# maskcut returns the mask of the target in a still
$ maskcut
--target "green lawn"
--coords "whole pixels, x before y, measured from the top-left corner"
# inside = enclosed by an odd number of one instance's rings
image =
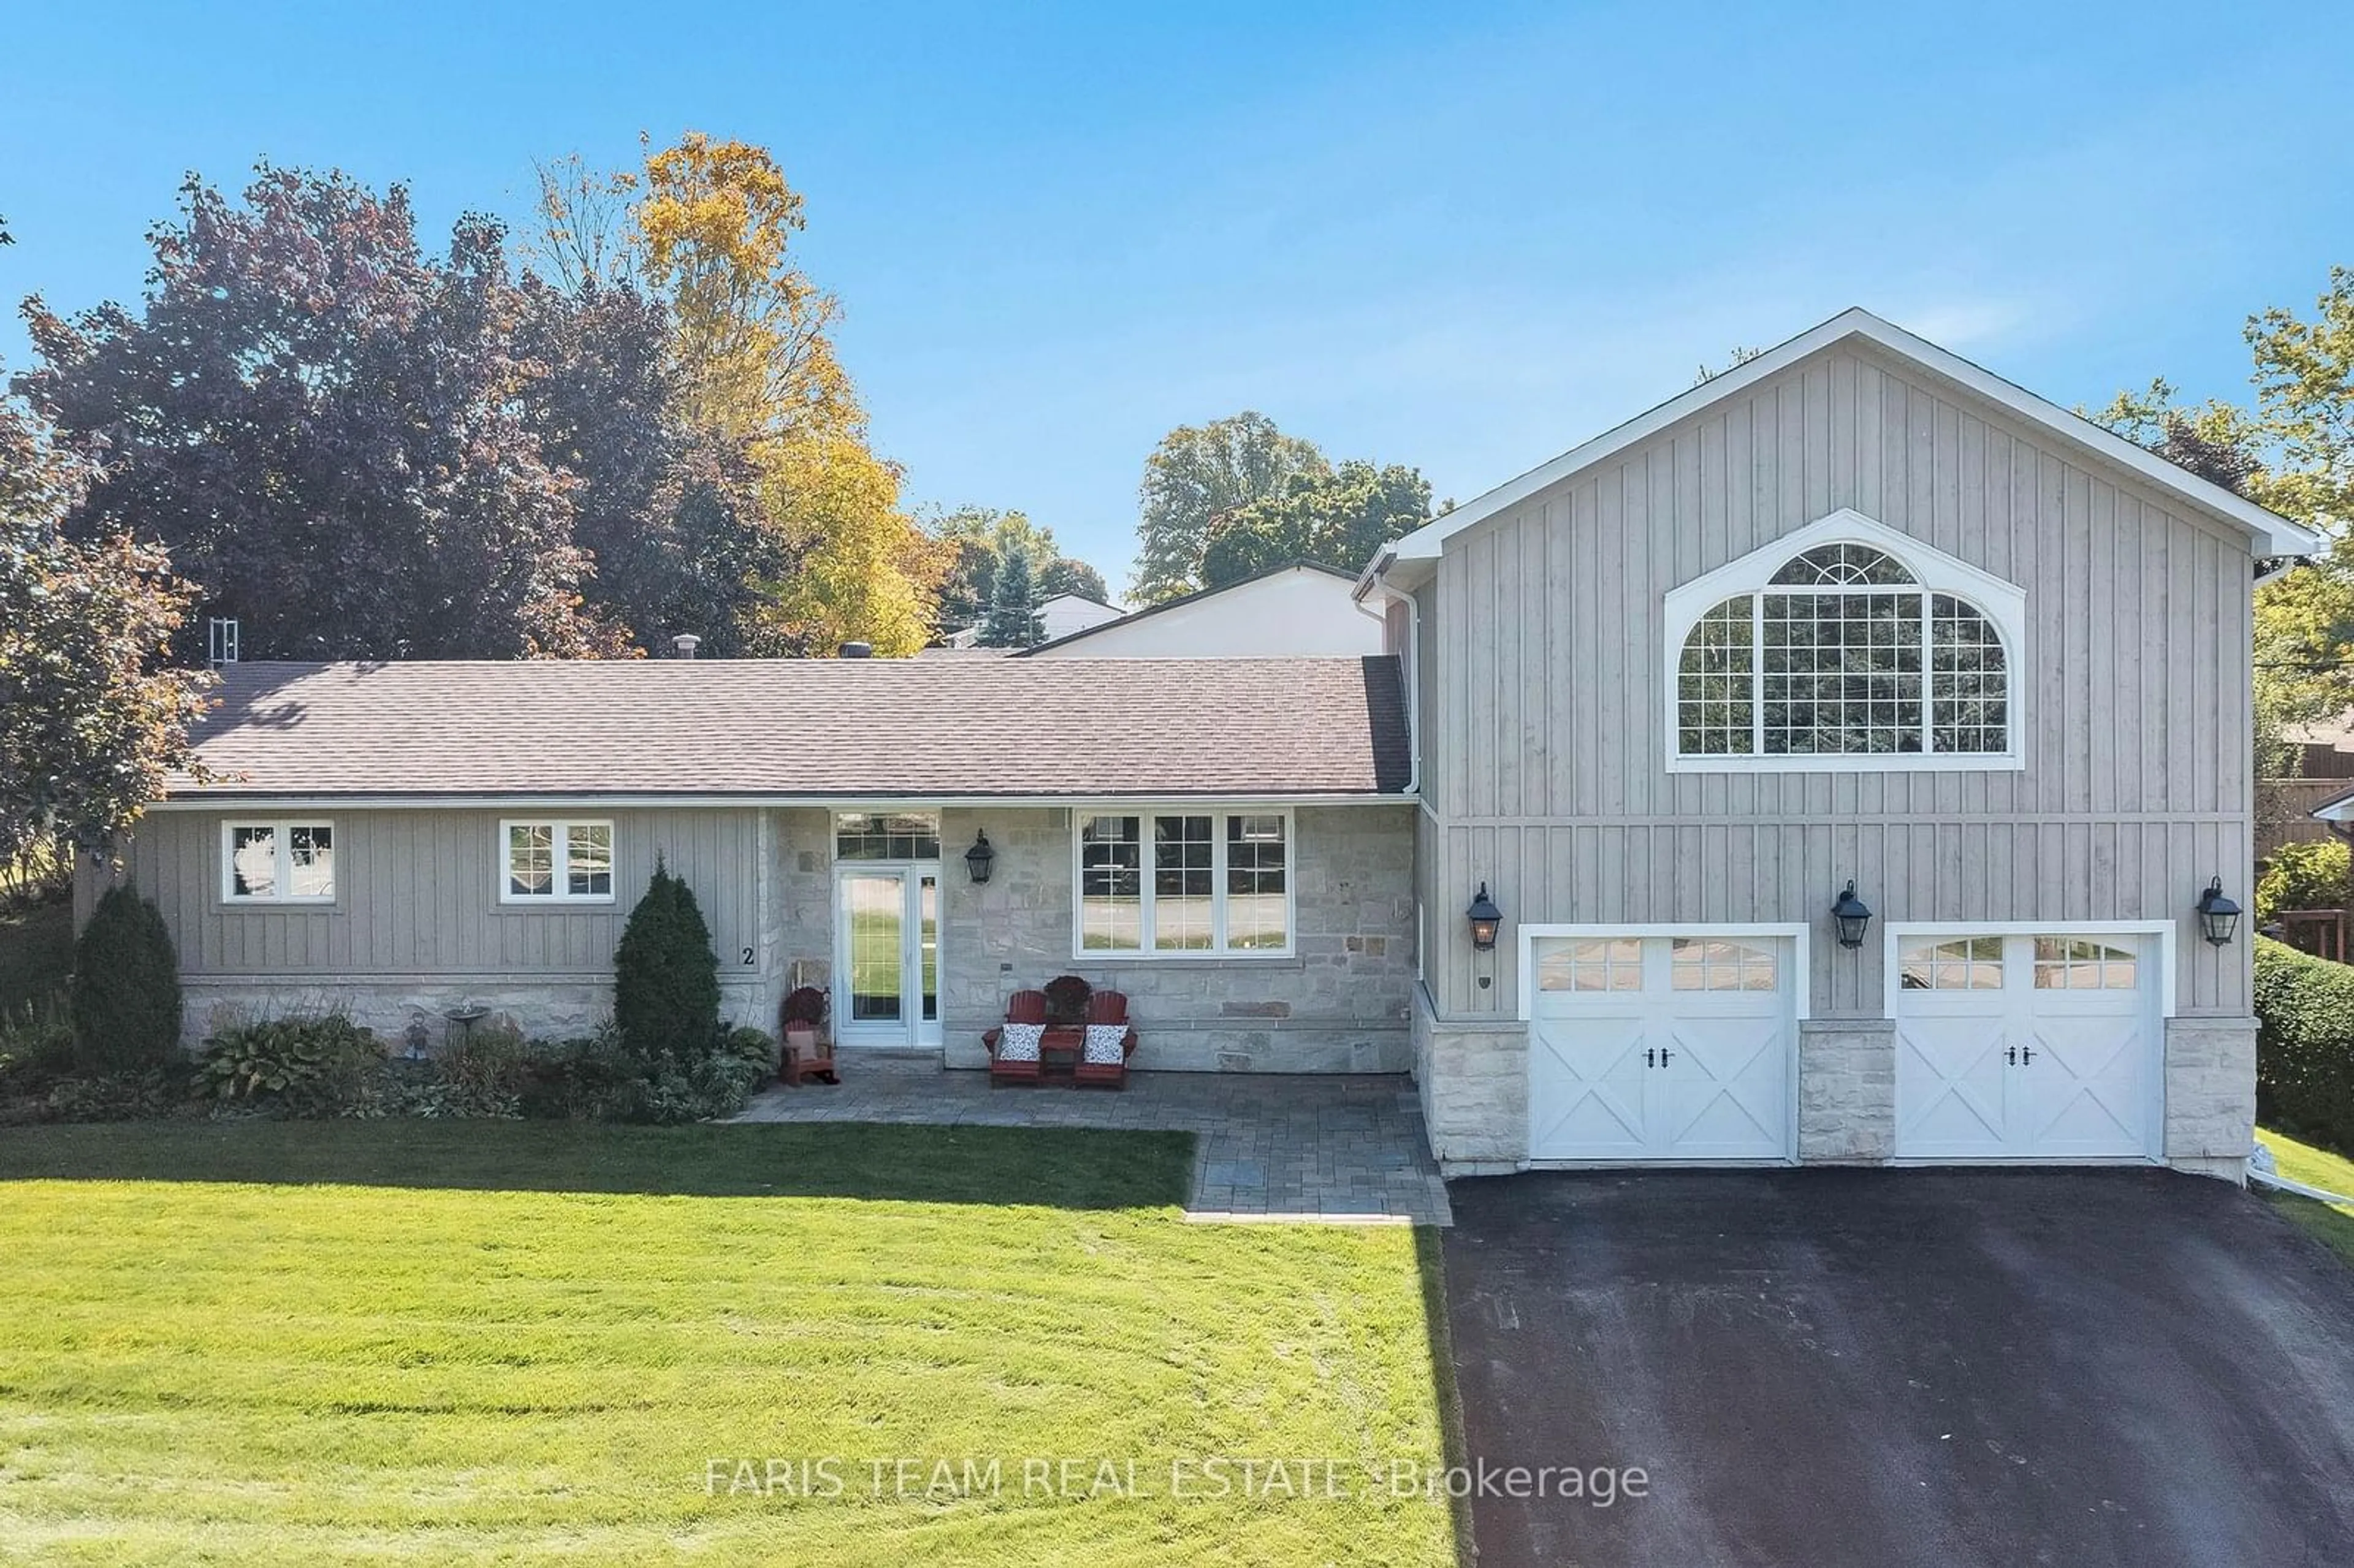
[[[1403,1458],[1435,1466],[1443,1448],[1426,1310],[1424,1244],[1411,1230],[1189,1224],[1177,1211],[1191,1150],[1183,1135],[839,1126],[630,1128],[538,1124],[249,1123],[30,1128],[0,1136],[0,1561],[33,1563],[1452,1563],[1449,1510],[1368,1484],[1358,1466]],[[1338,1459],[1341,1498],[1172,1496],[1171,1461],[1265,1459]],[[833,1459],[842,1496],[728,1495],[736,1461],[769,1462]],[[1136,1463],[1134,1496],[1091,1490],[1100,1459]],[[974,1461],[973,1485],[922,1495],[938,1460]],[[1040,1479],[1024,1458],[1076,1463]]]
[[[2354,1161],[2326,1149],[2305,1143],[2269,1129],[2259,1129],[2259,1139],[2273,1150],[2279,1175],[2327,1191],[2354,1197]],[[2354,1263],[2354,1206],[2327,1204],[2296,1194],[2267,1191],[2264,1196],[2287,1217]]]

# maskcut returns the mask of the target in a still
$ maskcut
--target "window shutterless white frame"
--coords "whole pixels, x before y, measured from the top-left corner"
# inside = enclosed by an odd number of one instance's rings
[[[238,818],[223,821],[220,834],[220,901],[225,905],[242,906],[292,905],[327,906],[336,903],[336,885],[334,828],[332,820],[308,818],[288,819]],[[255,894],[237,892],[234,858],[236,835],[239,830],[265,830],[271,833],[275,858],[271,893]],[[329,891],[323,895],[297,895],[292,892],[292,834],[297,828],[328,834]]]
[[[1928,771],[2020,771],[2025,768],[2022,737],[2029,733],[2026,590],[1853,510],[1843,508],[1667,593],[1663,599],[1661,668],[1664,763],[1669,773]],[[1793,558],[1817,547],[1836,544],[1860,545],[1882,552],[1909,569],[1916,582],[1858,591],[1916,593],[1957,597],[1984,616],[1999,638],[2004,660],[2007,747],[1999,753],[1962,752],[1682,753],[1680,749],[1680,674],[1685,642],[1705,614],[1728,599],[1767,591],[1771,578]],[[1927,703],[1929,646],[1924,640],[1924,703]],[[1764,658],[1753,630],[1752,659]]]
[[[1071,941],[1074,959],[1130,961],[1239,960],[1291,959],[1297,953],[1299,848],[1293,811],[1281,807],[1187,802],[1154,804],[1117,802],[1071,807],[1068,818],[1073,901]],[[1212,941],[1206,948],[1154,948],[1154,820],[1156,816],[1209,816],[1212,820]],[[1279,947],[1227,948],[1229,819],[1239,816],[1278,818],[1281,821],[1284,845],[1284,944]],[[1133,948],[1089,948],[1085,945],[1084,824],[1094,817],[1132,817],[1138,819],[1140,837],[1139,904],[1140,947]]]
[[[618,880],[618,841],[611,819],[589,818],[555,819],[502,819],[498,825],[494,863],[495,888],[500,904],[528,906],[554,904],[610,904],[615,901]],[[551,836],[551,889],[546,893],[514,893],[512,886],[511,831],[517,828],[548,830]],[[572,832],[577,829],[603,829],[607,835],[609,856],[609,890],[603,893],[576,894],[568,891]]]

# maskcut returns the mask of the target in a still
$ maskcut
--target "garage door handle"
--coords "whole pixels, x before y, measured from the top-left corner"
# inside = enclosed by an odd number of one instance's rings
[[[1646,1068],[1656,1065],[1654,1049],[1647,1048],[1646,1053]]]
[[[2008,1065],[2018,1065],[2018,1051],[2016,1046],[2006,1047],[2006,1061]]]
[[[1664,1048],[1659,1051],[1659,1065],[1664,1067],[1671,1058],[1672,1051]]]
[[[2030,1045],[2021,1048],[2021,1054],[2020,1059],[2022,1063],[2031,1064],[2034,1056],[2033,1046]]]

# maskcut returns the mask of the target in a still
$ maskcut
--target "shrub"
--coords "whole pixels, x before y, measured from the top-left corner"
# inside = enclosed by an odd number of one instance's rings
[[[2254,914],[2258,923],[2267,922],[2282,910],[2346,908],[2354,883],[2354,862],[2349,862],[2349,846],[2343,841],[2331,839],[2327,841],[2287,843],[2275,852],[2254,891]]]
[[[137,1072],[169,1062],[178,1051],[182,1017],[182,1001],[176,957],[159,910],[128,885],[117,885],[103,894],[77,944],[69,1001],[76,1041],[75,1065],[82,1073]]]
[[[615,1020],[623,1046],[651,1068],[663,1058],[693,1058],[706,1054],[719,1033],[719,992],[716,959],[709,931],[690,888],[659,862],[646,892],[632,911],[616,952]]]
[[[64,1078],[51,1088],[42,1109],[44,1120],[76,1122],[156,1119],[187,1105],[187,1067],[181,1065],[175,1068],[155,1067],[142,1071]]]
[[[2354,968],[2306,955],[2281,943],[2262,938],[2255,942],[2254,998],[2260,1026],[2257,1058],[2258,1115],[2266,1123],[2344,1150],[2354,1150]]]
[[[826,993],[815,986],[801,986],[789,992],[779,1006],[779,1032],[794,1027],[816,1028],[823,1022],[829,1007]]]
[[[522,1033],[511,1023],[482,1024],[448,1045],[433,1060],[433,1077],[405,1107],[409,1114],[443,1118],[511,1118],[521,1115],[521,1094],[527,1069],[526,1049]]]
[[[314,1016],[292,1016],[238,1024],[207,1038],[197,1077],[204,1091],[222,1101],[242,1101],[299,1116],[330,1116],[363,1113],[373,1109],[385,1053],[376,1037],[339,1012]]]
[[[69,1014],[62,1000],[54,999],[45,1001],[27,1001],[23,1007],[0,1014],[0,1095],[36,1092],[71,1070],[76,1050],[76,1042]]]

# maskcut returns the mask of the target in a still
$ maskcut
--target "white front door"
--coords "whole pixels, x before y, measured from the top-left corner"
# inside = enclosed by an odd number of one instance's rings
[[[843,1044],[938,1046],[941,1040],[938,991],[939,866],[935,863],[895,866],[856,862],[837,867],[835,904],[836,954],[833,1012],[835,1038]]]
[[[1783,1160],[1790,1156],[1790,1088],[1795,1018],[1791,945],[1780,937],[1564,938],[1542,940],[1535,948],[1530,1024],[1530,1158],[1542,1160],[1672,1161]]]
[[[2161,1022],[2156,936],[2102,934],[1899,936],[1896,939],[1896,1156],[1922,1160],[2107,1160],[2153,1157]]]

